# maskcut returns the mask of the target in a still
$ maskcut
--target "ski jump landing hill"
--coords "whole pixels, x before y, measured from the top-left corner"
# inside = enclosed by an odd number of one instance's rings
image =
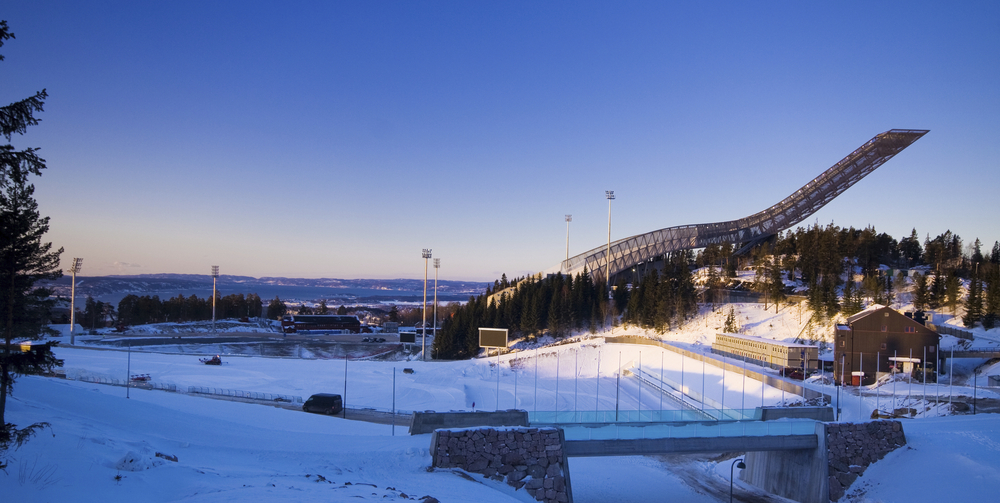
[[[575,275],[586,270],[595,278],[605,278],[644,263],[656,261],[669,252],[701,248],[714,244],[732,243],[743,244],[740,253],[769,237],[800,223],[857,182],[927,133],[929,130],[903,130],[893,129],[877,135],[798,190],[773,206],[750,216],[732,221],[671,227],[614,241],[608,246],[603,245],[562,262],[560,268],[562,274]]]

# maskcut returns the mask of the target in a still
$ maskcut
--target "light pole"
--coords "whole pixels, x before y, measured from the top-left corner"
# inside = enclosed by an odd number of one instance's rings
[[[611,293],[610,272],[611,250],[610,252],[611,236],[611,201],[615,200],[614,190],[610,190],[606,192],[606,197],[608,200],[609,209],[608,218],[608,240],[606,256],[606,270],[607,296],[608,313],[609,317],[613,315],[611,307]],[[611,322],[613,331],[613,319]]]
[[[732,503],[733,499],[733,485],[734,471],[734,467],[740,468],[741,470],[746,468],[746,466],[743,459],[741,458],[735,460],[731,466],[731,478],[730,499],[730,503]]]
[[[610,294],[610,287],[611,289],[610,280],[610,266],[611,254],[610,250],[611,238],[611,201],[615,199],[615,195],[613,190],[606,191],[606,197],[608,200],[609,209],[608,218],[608,240],[606,258],[606,281],[608,284],[608,290]]]
[[[440,267],[440,259],[435,257],[434,262],[435,273],[434,288],[434,294],[433,325],[433,330],[432,335],[436,338],[437,318],[437,304],[438,276],[438,271]],[[499,355],[499,349],[498,352]]]
[[[565,214],[566,230],[566,259],[568,262],[569,256],[569,225],[572,220],[572,214]]]
[[[71,345],[75,345],[75,297],[76,275],[82,267],[82,258],[73,258],[72,265],[70,271],[72,275],[71,296],[70,330],[71,340]]]
[[[219,275],[219,266],[215,265],[211,267],[211,273],[213,280],[212,312],[213,332],[216,332],[216,313],[217,279]]]
[[[425,260],[425,271],[423,292],[422,315],[422,359],[426,362],[426,311],[427,283],[428,261],[431,257],[432,253],[432,249],[422,249],[422,256]]]

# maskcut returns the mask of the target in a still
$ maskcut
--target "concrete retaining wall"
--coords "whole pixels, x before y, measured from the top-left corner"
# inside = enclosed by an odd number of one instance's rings
[[[429,411],[413,413],[409,431],[411,435],[430,433],[437,429],[444,428],[464,428],[486,426],[520,426],[525,427],[529,426],[528,413],[524,410],[508,410],[506,411],[484,412],[440,412]]]
[[[818,442],[818,448],[791,451],[748,452],[745,458],[747,467],[741,475],[741,479],[774,494],[804,503],[826,503],[839,500],[855,480],[874,462],[882,458],[889,452],[906,444],[900,421],[873,421],[865,423],[817,423],[816,430]]]
[[[817,422],[816,426],[817,448],[789,451],[767,451],[746,453],[745,460],[747,467],[740,475],[741,479],[768,492],[802,503],[827,503],[829,499],[829,487],[827,473],[828,468],[825,424]]]
[[[548,503],[573,503],[567,459],[565,455],[563,431],[557,428],[483,428],[457,430],[439,429],[433,433],[431,442],[432,466],[436,468],[459,468],[469,472],[481,474],[494,480],[504,481],[518,491],[524,490],[537,501]]]

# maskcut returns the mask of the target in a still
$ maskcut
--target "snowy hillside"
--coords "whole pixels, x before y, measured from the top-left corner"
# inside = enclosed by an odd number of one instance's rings
[[[554,345],[520,343],[518,351],[501,356],[498,375],[495,356],[459,362],[361,361],[226,356],[222,366],[202,366],[194,355],[57,347],[67,379],[22,377],[8,403],[8,419],[21,426],[43,420],[53,426],[10,455],[10,468],[0,478],[3,501],[245,501],[404,501],[430,496],[441,501],[513,502],[529,500],[504,485],[443,470],[429,472],[429,436],[407,436],[405,419],[395,426],[344,420],[258,404],[215,400],[185,393],[190,385],[306,397],[317,392],[342,393],[348,407],[389,410],[490,410],[516,407],[528,410],[650,410],[671,408],[670,402],[626,376],[619,381],[616,372],[627,364],[640,365],[645,374],[672,380],[734,408],[796,401],[778,390],[655,347],[605,343],[603,336],[629,334],[660,338],[702,354],[723,322],[729,305],[697,317],[681,329],[662,336],[618,327],[611,333],[583,334],[574,340]],[[867,420],[874,408],[913,408],[919,417],[903,421],[909,445],[870,467],[843,501],[981,501],[1000,491],[1000,419],[997,413],[948,417],[948,401],[1000,400],[996,390],[986,388],[988,375],[1000,373],[1000,365],[984,365],[973,384],[970,371],[984,362],[962,360],[955,368],[954,385],[946,375],[939,384],[896,382],[865,390],[863,398],[846,391],[840,395],[841,421]],[[576,502],[635,501],[707,502],[726,500],[732,455],[655,457],[573,458],[569,462]],[[791,342],[804,329],[797,308],[765,311],[757,304],[734,305],[746,333]],[[124,388],[71,380],[78,378],[123,380],[128,374],[149,374],[152,382],[176,386],[178,393],[150,390]],[[779,501],[737,481],[737,500]],[[817,378],[808,386],[837,398],[836,389]],[[976,344],[996,348],[994,330]]]

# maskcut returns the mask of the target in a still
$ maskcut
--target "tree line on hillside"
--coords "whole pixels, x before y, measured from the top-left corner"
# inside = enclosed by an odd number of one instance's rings
[[[669,253],[647,271],[619,274],[609,299],[604,281],[593,279],[587,271],[571,278],[558,273],[542,278],[532,276],[509,282],[505,275],[483,294],[472,298],[446,319],[432,347],[439,358],[467,358],[479,353],[478,332],[479,327],[508,328],[512,338],[548,335],[558,339],[583,330],[595,331],[614,322],[663,332],[679,326],[697,312],[699,303],[720,301],[724,289],[743,286],[762,294],[765,302],[777,306],[786,299],[785,282],[801,281],[813,315],[825,320],[839,314],[852,315],[871,303],[892,304],[897,293],[908,285],[904,269],[923,267],[928,274],[913,274],[913,304],[917,310],[966,307],[966,326],[982,323],[985,328],[993,327],[1000,313],[1000,243],[995,244],[989,258],[981,254],[979,239],[965,251],[960,237],[949,231],[921,242],[915,229],[900,241],[871,227],[860,229],[832,225],[803,227],[774,236],[736,257],[732,244],[712,245],[695,254],[690,251]],[[705,285],[696,288],[692,270],[707,267]],[[740,269],[755,272],[747,283],[738,280]],[[963,302],[961,288],[963,278],[969,282],[968,294]]]
[[[844,228],[831,224],[825,227],[815,225],[780,234],[756,246],[744,257],[732,258],[717,246],[702,250],[696,262],[710,268],[718,265],[726,271],[725,279],[709,270],[708,292],[724,288],[735,275],[736,268],[751,269],[756,273],[750,286],[753,290],[767,294],[775,301],[781,301],[784,281],[800,281],[805,285],[809,306],[817,316],[829,318],[839,313],[850,315],[862,310],[866,303],[892,304],[897,293],[907,286],[905,270],[919,266],[928,272],[909,274],[913,279],[913,303],[916,310],[949,308],[953,313],[962,303],[962,280],[970,280],[971,301],[982,307],[972,309],[967,325],[981,322],[990,326],[995,322],[999,281],[990,278],[999,273],[997,263],[1000,259],[1000,242],[995,243],[989,260],[982,254],[980,240],[964,250],[961,237],[948,231],[933,238],[927,236],[922,243],[914,228],[909,236],[898,241],[886,233],[878,233],[872,226],[862,229]]]
[[[510,282],[505,275],[482,295],[470,298],[467,304],[456,309],[454,314],[445,320],[432,346],[438,358],[468,358],[479,352],[478,331],[480,327],[507,328],[512,337],[534,337],[545,334],[559,339],[584,330],[594,331],[619,318],[619,314],[625,312],[625,322],[648,328],[663,329],[678,325],[697,312],[697,293],[691,272],[694,255],[689,251],[667,254],[664,269],[651,271],[636,285],[629,285],[622,276],[608,296],[606,283],[600,279],[594,280],[587,270],[572,277],[559,273],[542,278],[531,276]]]
[[[200,298],[194,295],[187,297],[182,295],[162,301],[157,294],[152,296],[147,295],[139,296],[131,294],[123,298],[118,304],[118,323],[126,325],[137,325],[150,323],[200,321],[212,320],[212,298]],[[216,297],[216,319],[261,317],[263,310],[261,298],[256,293],[245,295],[240,293]]]

